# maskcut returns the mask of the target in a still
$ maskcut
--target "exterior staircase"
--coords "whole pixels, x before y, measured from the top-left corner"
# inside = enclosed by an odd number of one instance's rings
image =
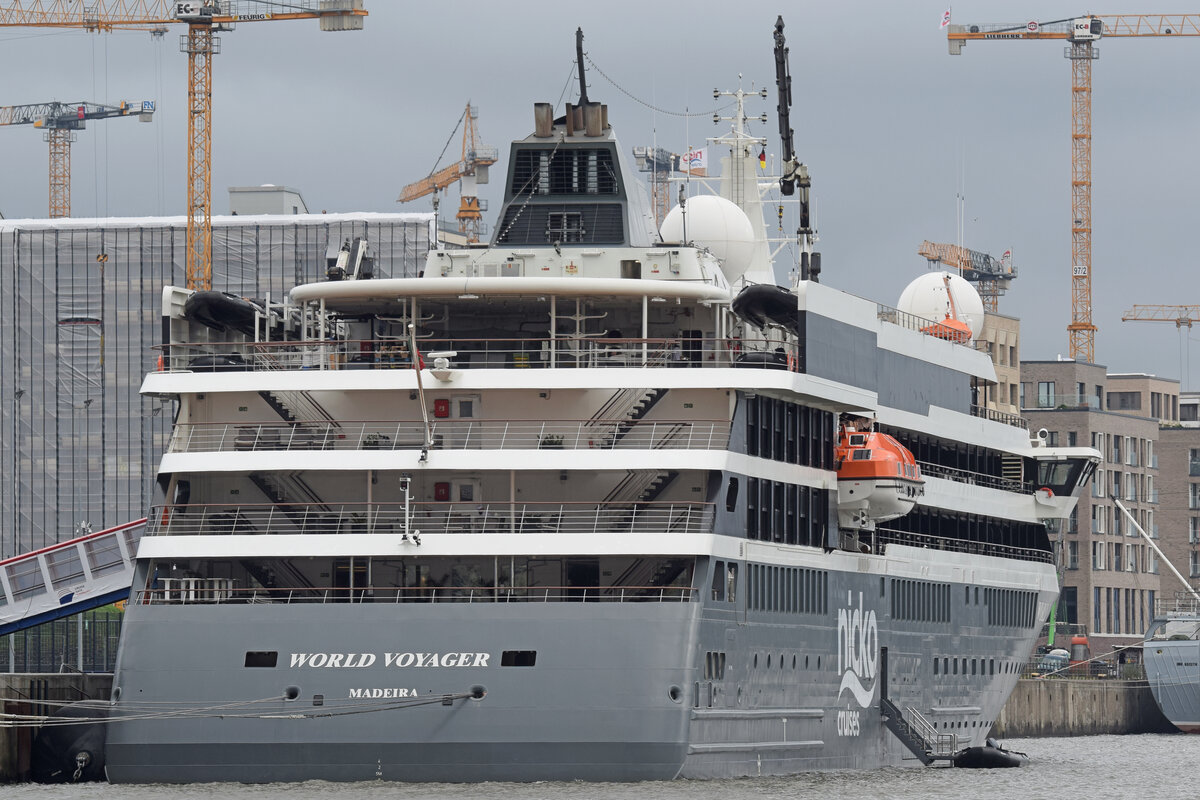
[[[938,733],[929,721],[916,710],[911,707],[907,709],[909,716],[906,718],[899,708],[884,695],[880,700],[880,708],[882,720],[888,729],[927,767],[937,761],[950,761],[957,750],[957,735],[950,733]]]

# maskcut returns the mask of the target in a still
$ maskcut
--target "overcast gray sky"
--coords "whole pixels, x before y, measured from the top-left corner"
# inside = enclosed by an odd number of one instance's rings
[[[468,99],[479,107],[480,134],[506,157],[508,142],[532,129],[532,102],[558,102],[574,62],[574,29],[583,26],[589,58],[628,93],[663,110],[703,114],[689,118],[654,112],[594,74],[589,95],[610,105],[610,118],[625,148],[655,143],[677,153],[721,131],[711,123],[712,88],[774,87],[771,33],[776,15],[783,12],[791,54],[797,151],[813,174],[826,282],[889,304],[927,265],[916,253],[921,240],[956,241],[956,193],[965,186],[965,245],[998,255],[1010,247],[1020,274],[999,308],[1022,319],[1022,359],[1052,359],[1067,352],[1066,326],[1070,315],[1070,66],[1058,42],[975,42],[951,58],[938,24],[946,5],[940,0],[853,0],[834,3],[603,2],[449,2],[438,5],[365,0],[370,15],[360,33],[320,33],[316,22],[247,23],[224,35],[214,64],[213,211],[228,212],[227,187],[272,183],[299,188],[311,211],[429,210],[427,200],[401,207],[394,202],[402,186],[429,173]],[[1097,361],[1117,370],[1181,377],[1181,337],[1170,323],[1121,323],[1121,313],[1135,303],[1200,303],[1194,229],[1200,106],[1195,102],[1200,38],[1100,41],[1093,82],[1093,287]],[[186,57],[178,51],[180,24],[161,40],[144,33],[92,34],[25,29],[0,30],[0,105],[58,101],[157,100],[159,112],[151,125],[123,119],[92,123],[73,148],[73,217],[183,214],[186,158]],[[0,212],[10,219],[47,214],[47,150],[39,132],[27,126],[0,129]],[[1043,21],[1135,10],[1120,2],[1087,8],[1069,2],[954,2],[954,23]],[[750,110],[772,115],[757,131],[771,138],[767,153],[778,154],[773,95]],[[498,210],[502,170],[481,193]],[[1196,345],[1188,388],[1200,388],[1200,344]],[[458,204],[453,189],[444,209]],[[457,136],[446,156],[457,157]]]

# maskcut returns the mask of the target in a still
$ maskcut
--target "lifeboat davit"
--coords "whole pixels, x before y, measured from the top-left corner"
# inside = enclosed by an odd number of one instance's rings
[[[843,427],[835,453],[838,478],[838,507],[840,524],[844,527],[873,528],[876,523],[893,519],[907,514],[924,494],[924,483],[919,467],[911,453],[894,438],[886,434]]]

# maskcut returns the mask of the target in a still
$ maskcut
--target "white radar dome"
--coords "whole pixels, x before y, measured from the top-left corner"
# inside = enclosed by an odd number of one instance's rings
[[[983,302],[975,288],[961,276],[944,272],[931,272],[920,276],[909,283],[903,291],[897,304],[898,310],[940,323],[951,315],[951,298],[955,317],[969,326],[973,339],[982,332],[984,317]]]
[[[723,274],[731,284],[744,274],[751,265],[755,246],[753,228],[747,215],[733,202],[715,195],[700,195],[686,201],[686,240],[684,228],[685,218],[678,205],[671,209],[661,224],[660,231],[663,240],[669,242],[689,241],[708,248],[720,261]]]

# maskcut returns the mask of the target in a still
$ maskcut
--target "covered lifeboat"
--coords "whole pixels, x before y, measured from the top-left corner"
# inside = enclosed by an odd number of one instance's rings
[[[924,493],[924,481],[913,455],[892,436],[869,430],[859,431],[843,425],[835,453],[835,464],[838,476],[838,508],[842,527],[873,528],[876,523],[894,519],[908,513]]]

